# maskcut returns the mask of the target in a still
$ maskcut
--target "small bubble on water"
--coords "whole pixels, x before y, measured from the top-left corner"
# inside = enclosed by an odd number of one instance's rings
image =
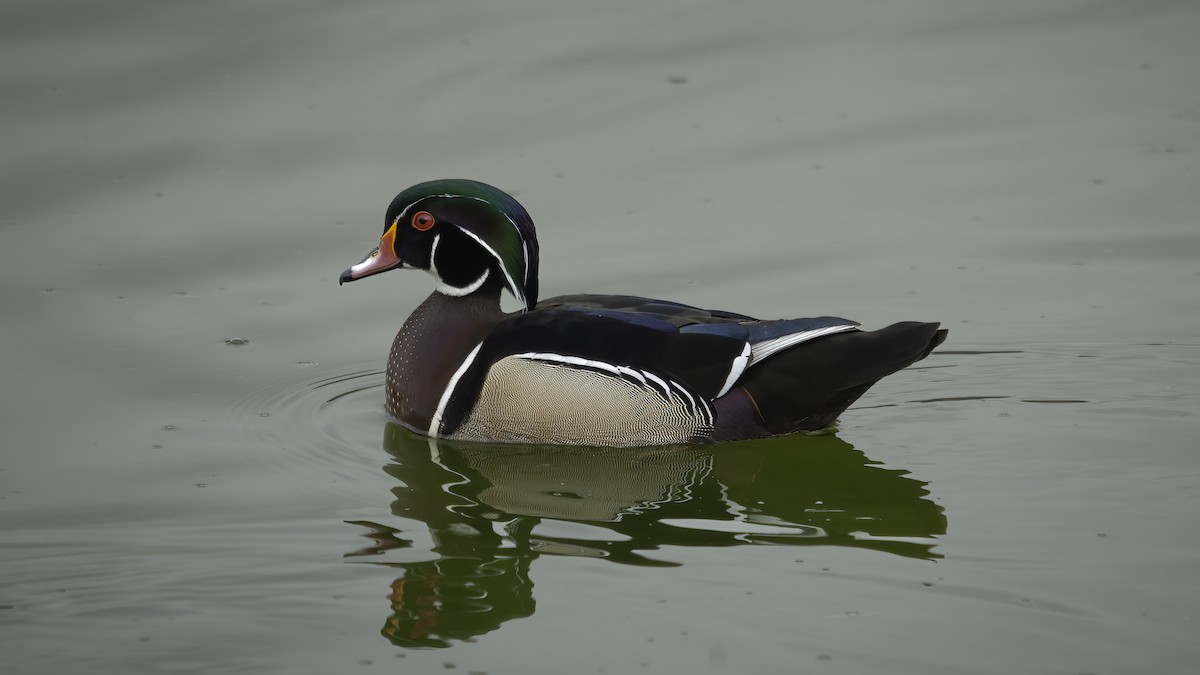
[[[243,338],[231,338],[224,340],[225,344],[233,346],[242,346],[250,344],[250,340]]]
[[[169,425],[165,425],[161,428],[164,430],[175,430],[178,428],[174,425],[168,424]]]

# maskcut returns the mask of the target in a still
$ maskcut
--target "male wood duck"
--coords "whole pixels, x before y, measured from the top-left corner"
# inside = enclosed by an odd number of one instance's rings
[[[538,301],[538,244],[530,215],[514,198],[489,184],[453,178],[420,183],[398,194],[387,209],[381,242],[367,257],[340,275],[341,284],[397,268],[420,268],[435,278],[435,290],[404,322],[393,342],[386,369],[386,411],[406,426],[423,435],[460,440],[620,446],[729,441],[823,429],[880,379],[927,356],[947,336],[937,323],[904,322],[873,332],[859,331],[857,322],[833,317],[769,320],[635,296],[569,295]],[[523,309],[505,314],[499,301],[502,290],[512,293]]]

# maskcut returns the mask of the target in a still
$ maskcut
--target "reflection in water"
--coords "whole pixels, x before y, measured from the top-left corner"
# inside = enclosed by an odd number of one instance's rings
[[[946,533],[946,522],[941,507],[928,499],[924,483],[907,477],[903,471],[882,468],[836,436],[795,436],[711,446],[673,446],[633,449],[455,443],[421,438],[394,424],[388,424],[384,446],[396,461],[384,468],[404,485],[394,488],[393,514],[427,527],[434,543],[425,559],[415,562],[390,562],[385,559],[413,546],[396,528],[360,521],[376,544],[353,554],[404,570],[391,586],[391,612],[383,633],[398,646],[437,647],[492,631],[508,620],[532,615],[535,608],[529,566],[542,554],[597,557],[629,565],[672,566],[680,564],[646,554],[666,546],[729,546],[742,544],[837,545],[872,549],[909,557],[934,559],[935,536]]]

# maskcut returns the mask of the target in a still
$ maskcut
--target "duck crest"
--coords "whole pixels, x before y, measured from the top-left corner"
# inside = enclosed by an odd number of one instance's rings
[[[535,225],[523,206],[507,193],[485,183],[461,179],[444,179],[418,184],[398,194],[388,209],[389,222],[402,224],[416,212],[427,210],[454,227],[457,231],[473,240],[478,247],[498,263],[498,270],[505,280],[505,286],[527,311],[536,305],[538,293],[538,263],[539,253]],[[432,241],[438,241],[436,233]],[[461,245],[454,250],[462,251]]]

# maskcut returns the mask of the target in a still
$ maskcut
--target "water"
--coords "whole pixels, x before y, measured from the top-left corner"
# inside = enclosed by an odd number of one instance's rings
[[[1200,466],[1195,455],[1200,369],[1197,31],[1200,14],[1192,3],[1020,2],[954,7],[932,2],[795,3],[371,3],[17,3],[0,10],[0,71],[4,84],[0,197],[0,369],[0,657],[4,672],[491,672],[1193,673],[1200,656],[1194,643]],[[394,329],[432,287],[424,274],[397,272],[339,289],[336,276],[376,242],[385,205],[403,186],[446,175],[482,179],[517,193],[541,229],[543,293],[636,293],[770,317],[837,314],[877,327],[898,320],[941,320],[952,333],[939,353],[880,384],[844,416],[838,434],[709,447],[619,451],[433,444],[392,427],[381,410],[383,361]]]

